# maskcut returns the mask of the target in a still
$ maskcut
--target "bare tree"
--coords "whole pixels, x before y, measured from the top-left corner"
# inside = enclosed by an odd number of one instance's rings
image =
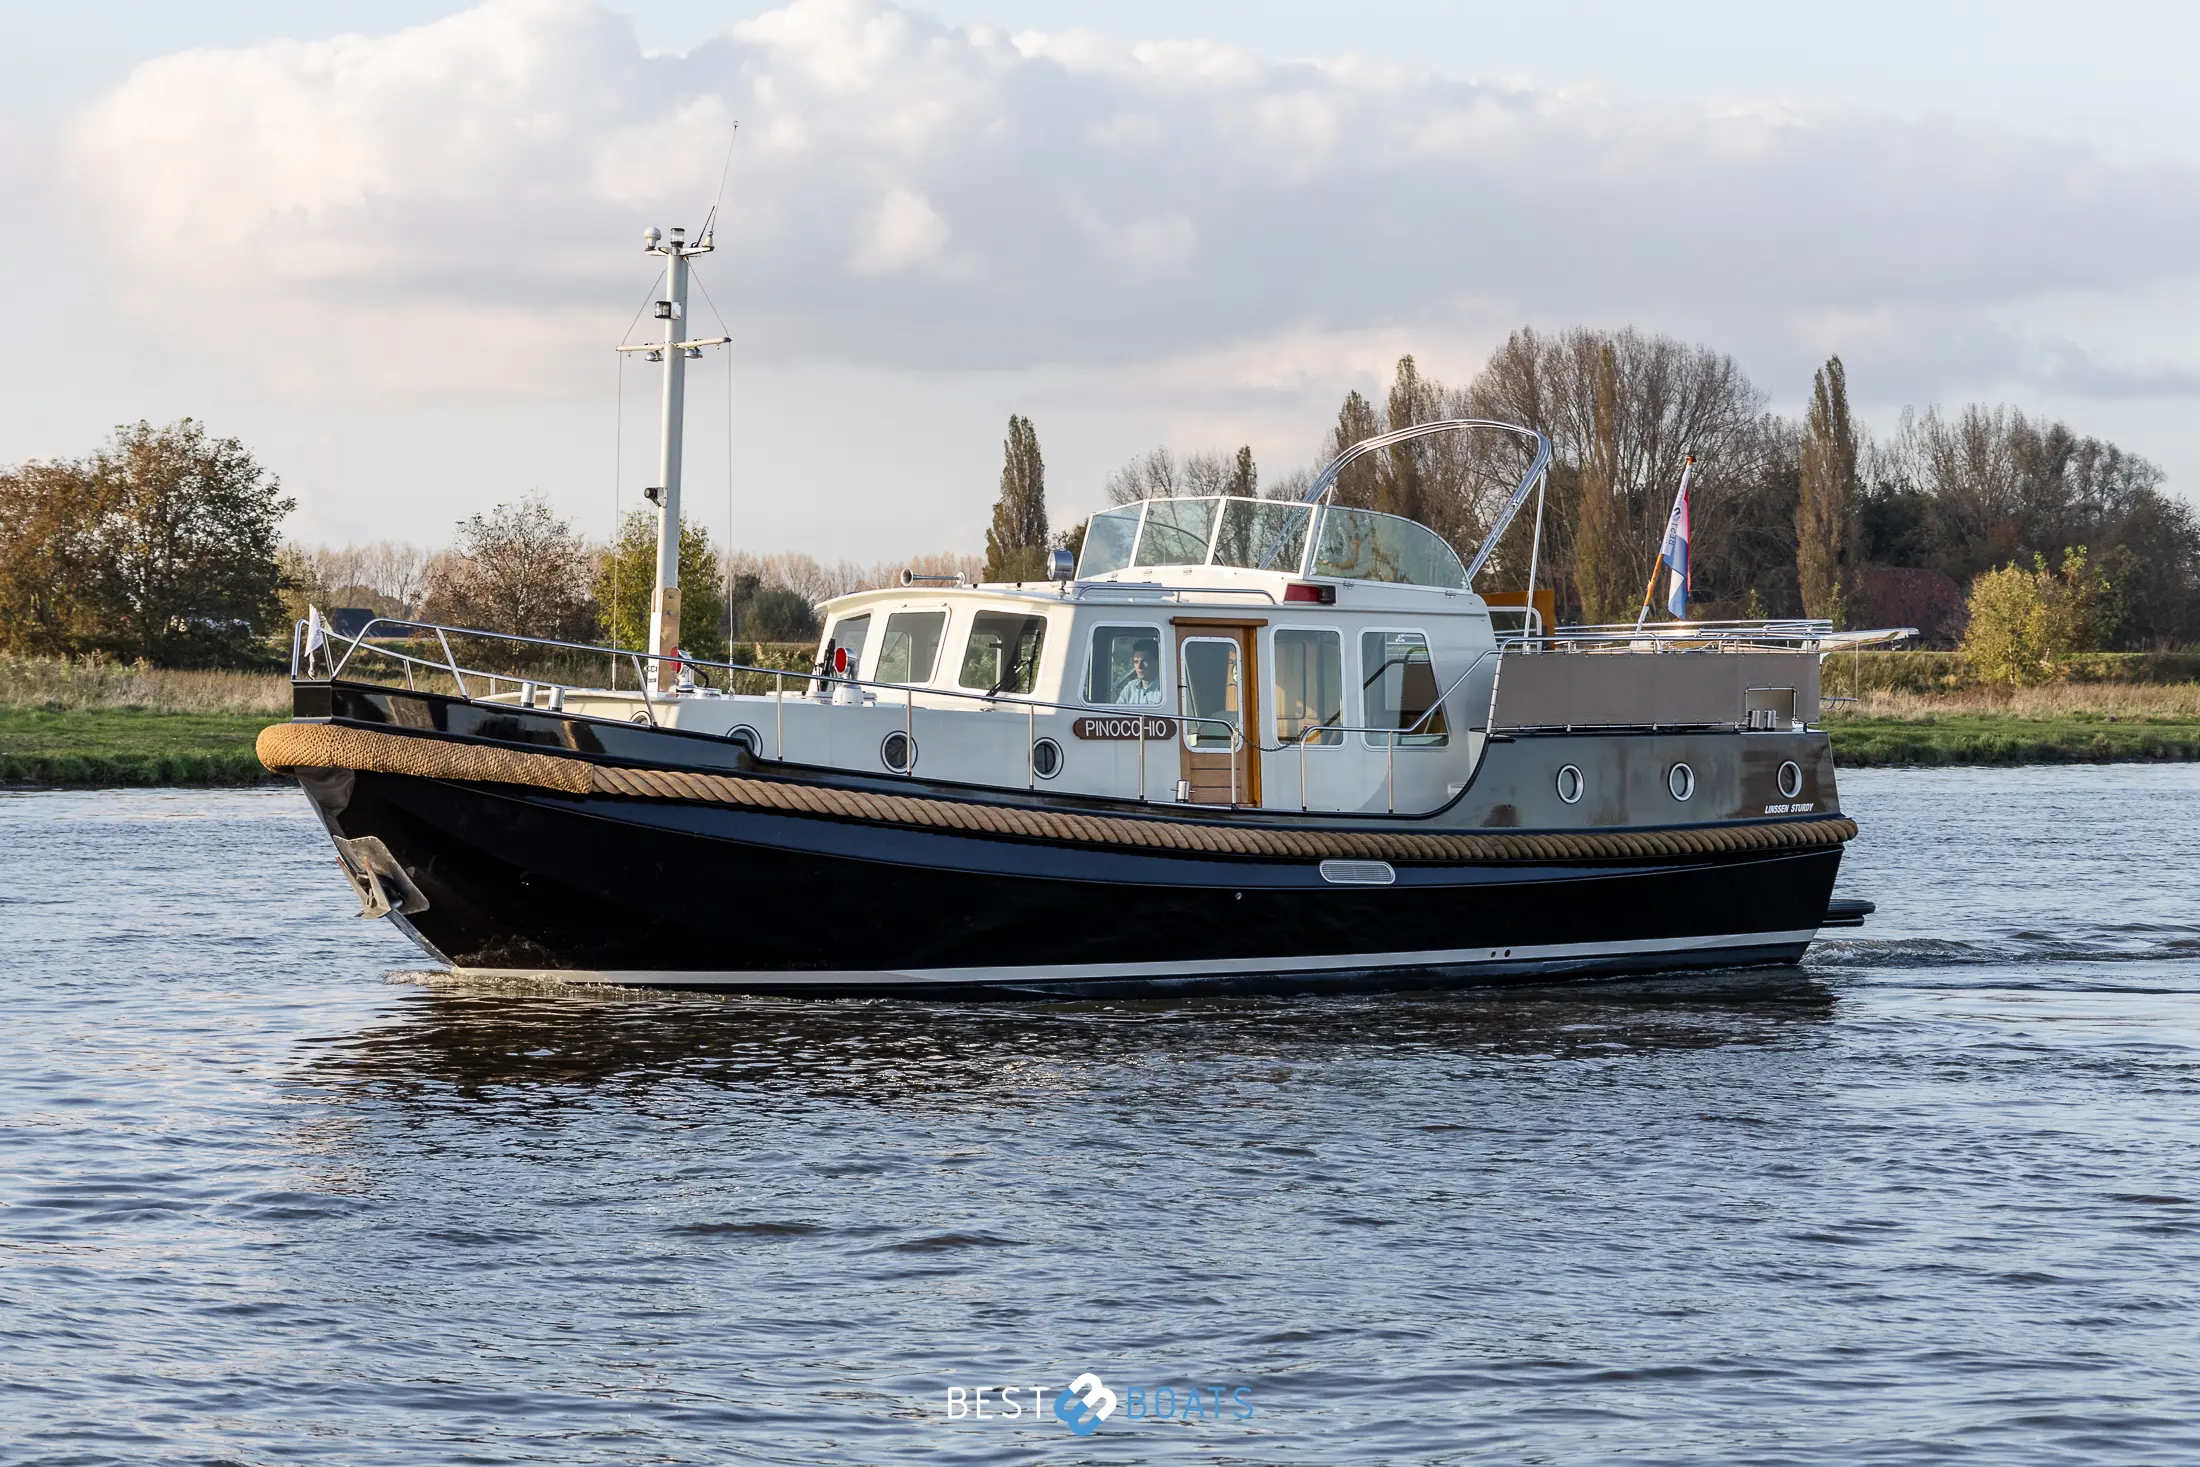
[[[1106,481],[1105,494],[1112,505],[1134,504],[1142,500],[1257,493],[1258,476],[1249,447],[1243,447],[1233,456],[1217,452],[1195,451],[1179,457],[1165,444],[1135,458],[1114,471]]]
[[[1173,455],[1165,445],[1129,461],[1111,474],[1105,484],[1105,493],[1110,505],[1133,504],[1147,499],[1179,497],[1182,492],[1181,472]]]
[[[575,640],[593,633],[596,618],[589,594],[595,558],[585,541],[540,498],[532,498],[469,517],[459,525],[455,549],[437,556],[425,570],[424,611],[428,620],[498,632]]]
[[[409,608],[419,595],[429,553],[426,549],[409,543],[384,539],[358,548],[357,584],[363,585],[402,608]]]
[[[1730,356],[1636,331],[1600,332],[1577,328],[1551,337],[1523,328],[1499,348],[1465,394],[1466,413],[1542,429],[1553,441],[1552,485],[1559,509],[1546,531],[1546,562],[1585,609],[1593,599],[1605,611],[1631,610],[1633,589],[1618,593],[1604,587],[1646,582],[1687,452],[1695,452],[1703,492],[1696,523],[1712,519],[1719,496],[1756,482],[1767,443],[1760,426],[1764,398]],[[1590,559],[1597,589],[1585,584],[1577,540],[1592,466],[1611,505],[1610,532]],[[1493,444],[1480,461],[1473,498],[1484,506],[1525,464],[1525,446]],[[1525,562],[1525,528],[1508,537],[1509,562]],[[1610,403],[1609,425],[1599,422],[1600,403]]]

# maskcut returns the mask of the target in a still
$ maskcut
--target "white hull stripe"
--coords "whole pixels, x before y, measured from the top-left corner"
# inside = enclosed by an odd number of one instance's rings
[[[720,971],[564,970],[517,968],[459,968],[454,971],[465,977],[544,979],[637,986],[773,985],[794,987],[896,984],[956,986],[1061,982],[1160,981],[1235,975],[1316,974],[1333,971],[1510,965],[1589,958],[1791,946],[1811,942],[1816,929],[1504,948],[1486,947],[1288,957],[1090,964],[969,967],[891,970],[724,970]]]

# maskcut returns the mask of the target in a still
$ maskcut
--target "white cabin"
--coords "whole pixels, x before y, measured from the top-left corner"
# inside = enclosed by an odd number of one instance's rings
[[[787,676],[782,695],[653,699],[650,711],[665,726],[742,738],[760,755],[806,765],[978,785],[1272,810],[1425,811],[1442,805],[1462,789],[1480,754],[1497,643],[1487,606],[1468,587],[1460,558],[1440,536],[1413,521],[1362,510],[1222,497],[1152,500],[1094,515],[1073,580],[1000,585],[919,584],[842,596],[826,604],[819,663],[832,677]]]

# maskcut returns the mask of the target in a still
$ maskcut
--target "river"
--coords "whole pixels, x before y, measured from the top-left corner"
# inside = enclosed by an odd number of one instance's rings
[[[1849,772],[1844,800],[1863,825],[1840,884],[1880,912],[1794,969],[1586,988],[1392,998],[984,1005],[782,1001],[472,986],[436,979],[388,925],[359,922],[326,840],[296,791],[36,793],[0,796],[0,1460],[72,1462],[575,1463],[750,1462],[2192,1462],[2200,1449],[2200,766]],[[1085,1371],[1119,1404],[1092,1436],[1074,1436],[1051,1407]],[[728,943],[757,919],[728,893]]]

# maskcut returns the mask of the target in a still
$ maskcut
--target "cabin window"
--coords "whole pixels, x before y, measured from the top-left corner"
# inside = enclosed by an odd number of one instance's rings
[[[1104,625],[1093,628],[1084,699],[1090,704],[1116,706],[1158,706],[1166,701],[1166,685],[1162,679],[1159,627],[1139,625]]]
[[[1132,563],[1132,554],[1137,538],[1142,506],[1133,505],[1093,515],[1088,524],[1077,573],[1079,578],[1093,577],[1124,569]]]
[[[846,648],[848,670],[851,677],[856,675],[867,639],[871,618],[869,613],[841,618],[828,630],[825,657],[830,660],[832,647]]]
[[[1279,743],[1289,746],[1301,741],[1316,746],[1341,744],[1344,736],[1335,727],[1343,724],[1341,633],[1331,630],[1277,629],[1273,641],[1275,727]]]
[[[1438,534],[1421,525],[1392,515],[1332,507],[1323,511],[1312,575],[1451,588],[1466,586],[1465,571],[1456,553]]]
[[[944,611],[895,612],[886,619],[878,665],[873,677],[885,683],[922,684],[931,681],[936,666],[938,649],[945,629],[946,615]]]
[[[962,687],[983,690],[990,695],[1003,692],[1030,693],[1034,687],[1046,626],[1045,617],[988,610],[975,614],[958,681]]]
[[[1439,747],[1449,742],[1444,712],[1438,701],[1440,690],[1424,633],[1413,631],[1371,631],[1362,634],[1363,726],[1374,731],[1365,735],[1370,746],[1383,747],[1395,740],[1397,747]]]
[[[1137,545],[1134,562],[1136,566],[1198,565],[1206,563],[1218,500],[1211,498],[1148,501],[1146,505],[1145,524]]]
[[[1308,505],[1231,498],[1224,501],[1219,532],[1216,537],[1212,563],[1219,565],[1297,573],[1302,563],[1312,510]]]
[[[1180,648],[1183,683],[1182,721],[1185,743],[1189,748],[1228,751],[1235,745],[1235,732],[1241,727],[1240,644],[1235,638],[1186,637]]]

